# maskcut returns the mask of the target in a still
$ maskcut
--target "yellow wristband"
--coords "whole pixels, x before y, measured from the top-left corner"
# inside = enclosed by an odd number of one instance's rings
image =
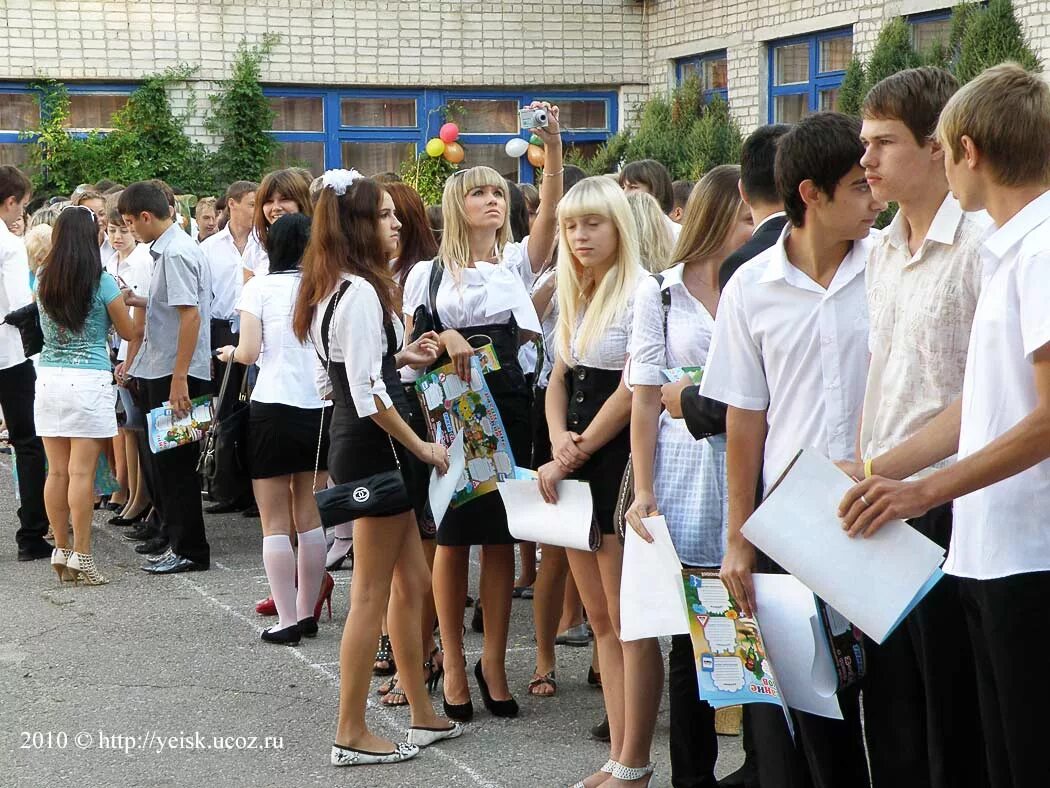
[[[864,479],[869,478],[873,475],[873,471],[872,467],[873,459],[870,458],[864,461]]]

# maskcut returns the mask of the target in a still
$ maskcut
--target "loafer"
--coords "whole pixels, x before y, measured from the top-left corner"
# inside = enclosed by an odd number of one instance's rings
[[[159,528],[152,524],[143,523],[129,529],[126,533],[122,534],[122,538],[127,541],[133,542],[140,541],[147,541],[160,535]]]
[[[240,504],[236,502],[220,502],[204,508],[206,514],[226,514],[241,511],[244,507]]]
[[[53,548],[42,537],[26,544],[19,546],[17,552],[17,559],[21,562],[36,560],[51,557]]]
[[[153,555],[162,553],[168,548],[169,544],[168,539],[162,536],[158,536],[154,538],[136,545],[134,549],[138,553],[144,555]]]
[[[163,551],[152,555],[148,555],[146,560],[151,564],[156,564],[168,560],[174,554],[170,547],[169,547]]]
[[[199,563],[173,553],[173,554],[164,560],[154,564],[148,564],[140,568],[145,572],[156,575],[176,574],[186,572],[207,571],[209,567],[207,565]]]
[[[407,738],[408,744],[423,748],[432,745],[439,741],[457,738],[462,735],[464,729],[462,725],[457,722],[453,721],[450,728],[431,728],[412,726],[409,730]]]

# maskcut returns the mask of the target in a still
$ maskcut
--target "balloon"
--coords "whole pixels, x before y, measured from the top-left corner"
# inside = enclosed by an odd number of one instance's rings
[[[527,152],[528,160],[533,167],[543,167],[545,164],[545,151],[542,147],[534,145],[529,145]]]
[[[543,140],[537,135],[533,134],[528,141],[530,145],[541,146],[541,148],[544,144]]]
[[[439,138],[447,144],[453,143],[457,141],[460,132],[458,126],[454,123],[446,123],[439,129]]]
[[[456,164],[462,162],[465,156],[465,152],[462,146],[458,142],[453,142],[445,146],[444,154],[444,158],[451,163]]]
[[[446,145],[440,138],[432,138],[426,143],[425,150],[429,157],[436,158],[442,156],[446,151]]]
[[[518,158],[525,154],[529,148],[529,143],[525,140],[519,137],[511,138],[506,144],[505,151],[507,155],[514,158]]]

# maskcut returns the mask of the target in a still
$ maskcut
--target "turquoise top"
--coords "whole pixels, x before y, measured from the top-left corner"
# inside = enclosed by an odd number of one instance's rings
[[[113,301],[121,296],[119,288],[112,274],[103,271],[100,279],[99,286],[91,296],[92,302],[91,309],[81,331],[74,333],[60,327],[51,320],[44,309],[40,308],[40,319],[44,340],[44,346],[40,356],[39,367],[60,367],[108,371],[112,369],[108,348],[107,334],[112,323],[106,307]]]

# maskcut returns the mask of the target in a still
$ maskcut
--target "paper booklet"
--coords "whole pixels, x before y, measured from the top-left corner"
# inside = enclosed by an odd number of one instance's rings
[[[500,366],[493,347],[489,344],[475,351],[471,361],[472,372],[470,381],[464,381],[456,375],[451,362],[421,376],[414,384],[427,420],[429,433],[434,441],[450,447],[459,432],[463,433],[465,463],[449,505],[454,508],[482,495],[496,491],[497,482],[513,476],[515,464],[511,447],[495,401],[483,377],[486,372],[498,370]]]
[[[191,400],[191,411],[183,418],[176,418],[169,402],[165,402],[160,406],[147,412],[147,426],[146,430],[151,453],[157,453],[202,440],[211,424],[213,417],[211,396],[201,396]]]
[[[515,539],[592,552],[600,547],[602,535],[593,517],[593,505],[589,483],[583,481],[563,480],[557,485],[558,503],[547,504],[540,493],[536,472],[517,467],[515,477],[501,480],[497,485],[507,513],[508,529]]]
[[[439,528],[460,483],[465,469],[464,433],[461,429],[456,435],[448,449],[449,465],[446,474],[439,474],[436,468],[431,467],[428,491],[428,498],[435,525]]]
[[[842,498],[855,482],[816,450],[800,451],[743,527],[742,535],[876,642],[881,643],[940,579],[944,549],[899,519],[886,524],[872,538],[848,537],[836,512]]]
[[[652,543],[645,542],[630,526],[626,524],[621,576],[620,613],[621,639],[625,641],[690,633],[690,625],[682,579],[682,566],[669,534],[665,518],[661,515],[642,519],[643,524],[653,539]]]

